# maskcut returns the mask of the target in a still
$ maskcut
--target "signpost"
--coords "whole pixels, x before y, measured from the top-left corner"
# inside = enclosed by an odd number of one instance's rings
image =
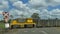
[[[5,23],[5,28],[9,28],[9,23],[8,22],[9,18],[9,14],[10,13],[6,12],[1,13],[3,14]]]

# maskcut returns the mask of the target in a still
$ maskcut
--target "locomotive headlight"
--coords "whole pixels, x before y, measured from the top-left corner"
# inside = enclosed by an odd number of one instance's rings
[[[28,20],[28,22],[34,22],[32,20]]]

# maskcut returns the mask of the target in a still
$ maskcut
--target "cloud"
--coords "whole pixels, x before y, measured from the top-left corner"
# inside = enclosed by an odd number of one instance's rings
[[[55,6],[60,5],[60,0],[47,0],[47,4],[54,7]]]
[[[13,8],[8,12],[10,12],[10,16],[11,14],[15,17],[18,16],[16,17],[20,17],[22,13],[24,16],[25,17],[29,17],[34,13],[39,13],[39,15],[42,19],[46,19],[51,18],[52,19],[56,18],[60,18],[60,9],[54,9],[50,11],[47,10],[48,6],[54,6],[52,7],[59,5],[60,5],[60,0],[31,0],[27,3],[25,5],[22,1],[16,0],[9,0],[10,2],[11,2],[14,7],[15,8]],[[9,7],[9,5],[7,4],[9,4],[8,1],[8,0],[1,0],[0,1],[0,10],[4,9],[8,9]],[[0,11],[0,13],[1,13],[1,12]]]
[[[22,14],[22,11],[15,9],[11,9],[9,13],[11,14],[9,15],[18,15]]]
[[[8,0],[12,3],[19,1],[20,0]]]
[[[38,12],[38,10],[34,9],[32,9],[25,4],[24,4],[20,1],[16,2],[12,5],[14,6],[21,11],[25,12],[29,12],[30,13],[31,11],[31,13],[36,12]],[[32,12],[32,11],[33,11],[34,12]]]
[[[60,9],[53,9],[52,11],[48,11],[47,9],[49,5],[50,6],[55,7],[53,6],[57,7],[55,6],[60,5],[60,0],[30,0],[28,6],[34,9],[36,9],[40,11],[40,13],[39,13],[41,18],[45,19],[52,18],[50,19],[59,18],[60,16]]]
[[[3,10],[0,10],[0,15],[2,15]]]
[[[42,5],[46,6],[46,4],[45,0],[32,0],[28,2],[30,3],[30,4],[34,6],[41,6],[39,5],[44,6]]]
[[[59,5],[60,5],[60,0],[30,0],[28,5],[31,6],[32,9],[32,7],[36,9],[37,8],[42,8],[40,7],[47,8],[49,6],[54,6],[52,7]]]
[[[59,18],[60,20],[60,9],[55,9],[51,11],[50,14],[51,16],[55,18]]]
[[[43,19],[48,19],[50,17],[50,13],[46,10],[48,9],[44,9],[38,14],[40,14],[40,18]]]
[[[8,1],[4,1],[2,0],[0,3],[0,10],[4,9],[8,9],[9,8]]]
[[[16,11],[14,12],[18,14],[16,15],[20,15],[23,14],[28,17],[29,17],[34,13],[39,13],[40,17],[43,19],[47,19],[52,18],[50,19],[59,18],[60,16],[60,9],[55,9],[51,11],[49,11],[46,9],[48,5],[49,7],[51,5],[52,7],[54,3],[55,6],[54,2],[58,3],[60,2],[58,2],[54,0],[55,1],[49,0],[49,2],[45,1],[47,0],[42,1],[44,0],[37,0],[39,1],[35,0],[31,0],[30,2],[29,0],[29,4],[24,4],[20,1],[18,1],[14,3],[13,2],[13,6],[17,9],[10,10],[12,11]],[[40,9],[35,9],[36,7]],[[29,5],[31,6],[26,6]],[[52,3],[53,3],[53,4],[52,5]],[[35,7],[35,8],[34,9],[34,7]],[[45,9],[45,7],[46,7],[46,8]],[[13,12],[13,14],[14,14],[14,13]]]
[[[23,17],[30,17],[29,14],[31,13],[29,13],[25,11],[26,12],[15,9],[11,9],[13,10],[9,10],[11,11],[9,12],[11,16],[12,14],[14,18],[20,18],[22,14],[23,15],[25,16]]]
[[[0,20],[3,20],[3,15],[2,14],[3,10],[0,10]]]
[[[22,1],[18,1],[13,4],[13,6],[15,6],[17,8],[21,9],[25,9],[26,8],[26,4],[23,4]]]
[[[44,8],[49,5],[46,3],[46,0],[30,0],[28,4],[29,7],[30,5],[32,9],[32,7],[36,9],[37,8],[43,7]]]
[[[9,8],[8,1],[6,0],[0,0],[0,20],[4,19],[3,18],[2,12],[3,12],[7,9]]]
[[[41,11],[34,9],[32,9],[25,4],[24,4],[20,1],[18,1],[12,4],[14,5],[12,6],[16,7],[12,9],[11,8],[10,13],[16,16],[17,14],[17,16],[21,16],[23,13],[24,17],[30,17],[32,17],[30,16],[34,13],[39,13]]]
[[[24,15],[25,18],[32,17],[30,16],[34,13],[39,13],[39,11],[37,10],[31,9],[23,11],[25,9],[20,10],[16,9],[12,9],[9,11],[10,15],[13,15],[15,19],[16,15],[17,17],[21,17],[21,15]],[[32,13],[32,11],[33,11],[33,12]]]
[[[43,10],[40,14],[41,18],[44,19],[53,19],[57,18],[60,19],[60,9],[55,9],[51,11],[49,11],[45,9],[43,9]]]

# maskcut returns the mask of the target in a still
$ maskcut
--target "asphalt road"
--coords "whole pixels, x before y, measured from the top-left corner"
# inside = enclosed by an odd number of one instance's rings
[[[8,30],[10,31],[3,33],[6,34],[60,34],[60,28],[52,27],[48,27],[50,28],[26,28],[20,29],[16,29]]]

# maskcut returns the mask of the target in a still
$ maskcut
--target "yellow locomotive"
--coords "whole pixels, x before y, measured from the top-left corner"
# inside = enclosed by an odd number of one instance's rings
[[[21,28],[28,27],[35,27],[36,25],[33,21],[33,19],[31,18],[19,18],[12,20],[10,24],[10,28],[23,27]]]

